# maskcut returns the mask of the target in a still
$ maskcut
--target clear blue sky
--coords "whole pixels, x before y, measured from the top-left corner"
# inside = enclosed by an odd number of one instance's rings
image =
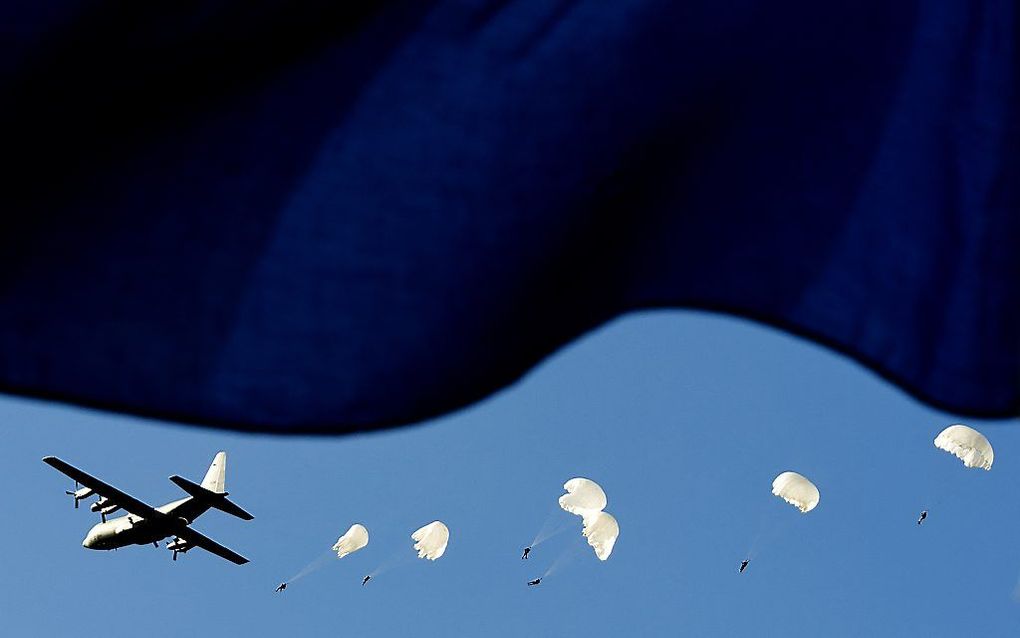
[[[1020,432],[1015,421],[961,420],[986,433],[996,451],[992,472],[969,470],[931,444],[939,429],[962,419],[926,408],[850,361],[812,344],[741,320],[698,313],[664,311],[628,316],[566,347],[516,385],[469,409],[412,429],[344,438],[254,436],[185,427],[13,398],[0,398],[0,466],[6,489],[6,522],[0,528],[0,611],[6,635],[93,636],[108,630],[147,636],[214,635],[528,636],[715,635],[802,636],[1015,636],[1020,624],[1020,606],[1013,597],[1020,572]],[[90,552],[79,545],[97,515],[71,508],[65,478],[39,461],[53,453],[153,504],[182,495],[165,477],[176,472],[198,481],[219,448],[229,452],[227,488],[257,518],[249,523],[210,511],[195,527],[253,560],[240,568],[196,549],[174,564],[165,548],[134,547],[114,552]],[[622,532],[610,561],[601,564],[584,544],[578,519],[554,509],[564,480],[585,475],[602,483]],[[409,559],[362,588],[361,576],[395,556],[411,555],[409,533],[436,518],[447,522],[452,537],[447,554],[434,564]],[[368,548],[308,576],[279,596],[272,588],[321,554],[353,522],[365,523],[372,537]],[[809,476],[822,492],[819,508],[804,516],[770,495],[771,478],[789,468]],[[571,528],[537,547],[528,562],[518,556],[549,516]],[[524,583],[579,547],[582,551],[535,589]],[[759,534],[754,561],[742,576],[735,569]],[[932,509],[924,527],[914,523],[921,507]]]

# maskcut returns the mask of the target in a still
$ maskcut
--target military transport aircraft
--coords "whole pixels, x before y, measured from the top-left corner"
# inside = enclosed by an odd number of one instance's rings
[[[115,549],[133,544],[142,545],[151,543],[158,548],[161,539],[172,537],[166,547],[173,552],[173,560],[177,560],[177,555],[197,546],[238,565],[248,563],[247,559],[188,527],[196,518],[212,507],[246,520],[252,520],[253,516],[226,498],[228,494],[225,490],[226,453],[221,451],[215,457],[200,486],[176,474],[168,478],[191,496],[155,508],[96,478],[54,456],[43,457],[43,461],[75,480],[75,491],[66,493],[73,496],[75,509],[80,501],[93,495],[99,495],[99,500],[92,504],[90,510],[101,513],[102,521],[91,528],[82,544],[84,548],[100,550]],[[105,516],[119,508],[128,514],[109,520]]]

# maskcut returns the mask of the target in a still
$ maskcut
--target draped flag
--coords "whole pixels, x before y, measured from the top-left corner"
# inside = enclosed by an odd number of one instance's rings
[[[65,2],[5,4],[0,79],[4,156],[0,250],[0,390],[179,420],[261,431],[338,433],[409,423],[465,405],[511,382],[564,342],[628,310],[662,306],[712,309],[746,316],[817,340],[845,353],[932,405],[969,415],[1004,416],[1020,413],[1020,69],[1017,6],[1009,1],[821,2],[598,0],[435,0],[427,2]]]

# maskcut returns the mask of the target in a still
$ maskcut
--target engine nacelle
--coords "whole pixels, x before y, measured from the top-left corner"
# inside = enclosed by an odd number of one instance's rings
[[[79,502],[84,499],[94,494],[94,492],[91,488],[85,487],[79,487],[79,485],[76,481],[74,491],[69,490],[65,490],[65,494],[72,496],[75,510],[79,508]]]
[[[104,497],[105,498],[101,498],[90,506],[90,510],[93,512],[98,512],[105,515],[111,513],[120,509],[120,506],[116,504]]]
[[[192,545],[188,544],[186,540],[176,537],[172,541],[167,543],[167,549],[171,551],[173,560],[176,561],[178,553],[184,553],[191,549]]]

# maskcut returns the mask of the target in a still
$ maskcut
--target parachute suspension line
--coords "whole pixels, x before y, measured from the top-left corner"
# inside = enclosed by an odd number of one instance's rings
[[[951,497],[958,487],[961,480],[966,478],[954,472],[945,472],[930,483],[929,489],[935,494],[933,498],[930,493],[922,509],[930,511],[936,510]]]
[[[335,553],[330,548],[311,561],[292,577],[283,582],[290,584],[320,569],[335,558]]]
[[[760,541],[757,547],[750,552],[747,558],[752,559],[760,555],[762,548],[769,546],[785,534],[791,528],[799,514],[784,513],[787,515],[781,516],[771,516],[767,519],[763,529],[760,535]]]
[[[792,471],[785,471],[778,475],[772,482],[772,494],[797,510],[802,515],[814,509],[820,501],[820,493],[817,487],[804,476]],[[767,524],[759,536],[759,540],[753,544],[747,559],[754,558],[758,553],[758,543],[770,543],[790,526],[797,515],[791,515],[788,511],[782,514],[778,512],[768,515]]]
[[[576,519],[572,520],[561,513],[562,509],[558,506],[553,506],[542,525],[536,533],[533,540],[528,546],[533,548],[547,540],[565,531],[576,524]]]
[[[953,424],[941,431],[933,442],[935,447],[959,459],[968,471],[976,469],[987,471],[991,469],[994,459],[994,451],[989,441],[983,434],[963,424]],[[941,505],[956,487],[962,477],[961,475],[946,473],[938,482],[938,486],[930,506],[924,509],[934,509]]]
[[[560,552],[540,578],[544,579],[562,570],[585,552],[584,546],[577,544],[571,544]]]
[[[323,567],[333,559],[338,560],[367,546],[369,539],[368,530],[361,524],[355,523],[338,539],[331,549],[325,551],[309,563],[291,578],[287,580],[285,584],[292,583]]]
[[[402,547],[396,550],[386,559],[370,572],[367,575],[373,578],[384,573],[400,567],[406,566],[414,561],[416,555],[412,549]]]
[[[756,521],[752,528],[754,534],[745,554],[742,558],[752,558],[756,555],[758,548],[760,542],[766,529],[767,518],[772,505],[774,505],[770,500],[762,499],[757,509],[758,510]]]

